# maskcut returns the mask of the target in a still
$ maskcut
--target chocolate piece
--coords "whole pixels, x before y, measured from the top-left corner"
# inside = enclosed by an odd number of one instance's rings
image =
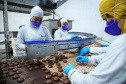
[[[62,77],[63,75],[63,73],[58,73],[58,77]]]
[[[52,77],[52,75],[49,74],[44,77],[47,79],[53,78]]]
[[[15,75],[15,72],[9,72],[9,76],[11,76]]]
[[[58,69],[62,68],[62,66],[57,66]]]
[[[15,72],[18,74],[21,74],[23,72],[19,70]]]
[[[63,72],[63,69],[61,68],[57,70],[60,72]]]
[[[69,79],[67,78],[69,77],[65,75],[63,78],[63,80]]]
[[[14,63],[14,66],[17,66],[18,64],[19,63]]]
[[[54,77],[53,80],[55,81],[59,81],[59,77]]]
[[[59,64],[61,63],[56,63],[57,66],[61,65]]]
[[[40,66],[41,68],[46,66],[44,65],[46,64],[41,64]]]
[[[58,60],[55,60],[54,63],[58,63]]]
[[[12,72],[16,72],[18,69],[16,68],[12,70],[14,71]]]
[[[84,74],[88,74],[88,72],[84,72]]]
[[[12,64],[7,65],[10,67],[14,65]]]
[[[59,58],[59,61],[63,61],[63,58]]]
[[[24,84],[34,84],[34,82],[32,81],[28,81],[28,82]]]
[[[64,59],[63,62],[66,63],[67,63],[67,60]]]
[[[25,64],[25,62],[21,62],[21,64]]]
[[[28,63],[31,61],[27,60],[24,62]]]
[[[27,63],[23,64],[26,66],[29,64]]]
[[[50,70],[45,70],[45,73],[50,73]]]
[[[67,78],[65,81],[64,79],[64,83],[66,84],[70,84],[70,82]]]
[[[18,84],[19,83],[24,82],[24,78],[21,77],[17,79]]]
[[[79,60],[76,60],[76,62],[79,62]]]
[[[51,65],[55,64],[52,62],[53,63],[48,63]]]
[[[18,60],[17,63],[20,63],[22,61]]]
[[[3,74],[2,77],[5,78],[7,77],[7,74]]]
[[[48,65],[49,69],[50,68],[54,67],[52,65]]]
[[[52,74],[53,76],[57,76],[59,74],[57,72],[53,72]]]
[[[6,71],[3,71],[3,74],[7,74],[8,73],[7,69]]]
[[[21,65],[16,66],[19,68],[20,68],[23,66]]]
[[[48,63],[52,63],[52,60],[49,60]]]
[[[27,64],[27,68],[30,68],[32,66],[28,65]]]
[[[32,67],[30,67],[29,70],[32,71],[35,69]]]
[[[68,59],[68,57],[64,57],[64,59]]]
[[[47,69],[44,67],[41,69],[44,71]]]
[[[38,69],[39,69],[39,66],[36,66],[33,68]]]
[[[48,80],[46,80],[46,84],[52,84],[54,82],[50,79]]]
[[[8,67],[9,71],[10,70],[14,69],[14,67]]]
[[[17,74],[12,77],[14,79],[15,79],[19,78],[19,74],[18,76]]]
[[[2,71],[5,71],[6,69],[7,68],[2,68]]]

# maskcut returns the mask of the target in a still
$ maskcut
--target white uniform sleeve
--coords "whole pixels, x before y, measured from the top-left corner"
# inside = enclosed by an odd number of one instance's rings
[[[46,36],[46,40],[53,40],[53,38],[52,38],[50,33],[48,29],[46,27],[44,28],[45,30]]]
[[[76,69],[72,69],[71,71],[70,69],[70,73],[69,71],[68,76],[71,82],[71,84],[88,84],[87,78],[86,74],[84,74],[80,71]]]
[[[90,57],[89,58],[89,62],[94,65],[95,65],[99,64],[102,59],[104,58],[105,54],[104,52],[104,54],[96,55],[97,56],[93,55]]]
[[[54,38],[54,40],[66,40],[71,39],[71,36],[67,36],[63,37],[60,36],[60,32],[59,31],[55,31]]]
[[[21,28],[18,33],[16,41],[16,48],[20,50],[25,50],[25,46],[24,41],[25,43],[24,39],[24,35],[23,28]]]
[[[90,47],[90,51],[91,53],[100,54],[105,53],[108,49],[110,47]]]

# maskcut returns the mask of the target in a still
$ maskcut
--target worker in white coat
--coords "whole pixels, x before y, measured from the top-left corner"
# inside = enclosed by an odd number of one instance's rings
[[[80,62],[87,62],[91,63],[95,65],[97,65],[93,71],[92,71],[88,74],[82,74],[84,73],[80,71],[75,68],[72,64],[68,64],[65,68],[64,72],[67,74],[72,84],[126,84],[126,0],[102,0],[99,7],[102,18],[107,22],[105,29],[105,32],[111,35],[118,36],[118,38],[113,41],[109,46],[101,50],[101,48],[89,47],[84,48],[79,51],[80,56],[79,56],[74,60],[78,60]],[[85,57],[80,55],[87,53],[87,52],[96,53],[100,54],[96,56],[94,55],[90,57]]]
[[[50,34],[49,30],[44,26],[42,26],[43,14],[43,10],[38,6],[36,6],[32,8],[30,16],[30,24],[28,25],[22,26],[18,33],[17,37],[16,44],[17,49],[21,50],[25,50],[25,41],[38,41],[49,40],[53,40],[53,39]]]
[[[80,37],[77,35],[69,35],[68,32],[68,20],[65,18],[61,18],[60,20],[59,18],[58,24],[58,28],[59,26],[58,30],[55,31],[54,36],[54,40],[65,40],[72,39],[76,37]]]

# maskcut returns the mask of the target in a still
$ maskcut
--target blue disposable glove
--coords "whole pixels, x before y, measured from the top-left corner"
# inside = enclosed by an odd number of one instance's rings
[[[68,76],[69,71],[73,69],[75,69],[75,68],[72,64],[68,64],[65,68],[64,71]]]
[[[80,56],[89,52],[90,51],[90,47],[86,47],[77,51],[78,52],[80,53],[78,55]]]
[[[105,44],[100,46],[104,47],[109,47],[109,45],[107,44]]]
[[[77,56],[75,60],[79,60],[79,62],[88,62],[89,60],[89,58],[88,57],[78,56],[78,58]]]
[[[77,35],[71,35],[71,39],[73,39],[75,37],[80,37]]]

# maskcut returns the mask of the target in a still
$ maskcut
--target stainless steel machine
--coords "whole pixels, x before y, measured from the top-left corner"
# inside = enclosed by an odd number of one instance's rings
[[[77,48],[83,48],[85,46],[95,43],[97,40],[97,36],[93,35],[93,34],[78,32],[69,32],[69,34],[75,34],[83,36],[86,36],[86,38],[78,39],[65,40],[59,41],[40,41],[32,42],[30,41],[26,42],[26,48],[27,46],[26,51],[26,57],[29,59],[33,59],[46,56],[51,55],[57,54],[59,52],[57,51],[70,49]]]

